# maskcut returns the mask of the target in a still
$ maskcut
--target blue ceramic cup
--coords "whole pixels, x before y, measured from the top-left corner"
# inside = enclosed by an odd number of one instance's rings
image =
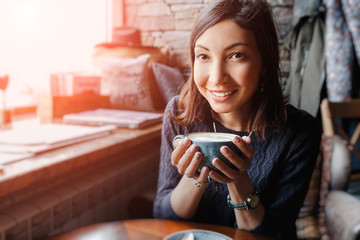
[[[212,165],[212,161],[214,158],[218,158],[232,168],[236,167],[226,158],[223,155],[220,151],[221,146],[227,146],[236,154],[243,157],[243,153],[240,150],[232,141],[236,135],[235,134],[215,132],[194,132],[186,135],[177,135],[174,140],[183,138],[187,137],[191,140],[193,144],[197,145],[200,151],[204,155],[199,166],[198,172],[204,166],[206,166],[220,173],[221,173],[216,167]]]

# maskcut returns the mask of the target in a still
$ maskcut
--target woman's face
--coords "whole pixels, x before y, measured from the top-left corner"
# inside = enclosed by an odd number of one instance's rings
[[[251,103],[251,99],[257,89],[262,68],[262,62],[260,53],[254,35],[252,31],[240,28],[236,23],[231,20],[223,20],[205,31],[197,40],[195,44],[194,79],[196,85],[200,92],[207,100],[214,111],[219,114],[226,113],[240,114],[248,111]]]

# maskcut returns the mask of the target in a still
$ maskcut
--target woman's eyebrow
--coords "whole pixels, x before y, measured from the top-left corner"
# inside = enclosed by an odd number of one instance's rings
[[[202,48],[208,51],[210,50],[206,47],[200,44],[198,44],[194,46],[196,47],[194,48]]]
[[[228,50],[237,46],[242,45],[240,46],[245,46],[250,48],[252,47],[248,44],[243,42],[237,42],[235,43],[234,43],[225,48],[225,50]]]
[[[252,47],[248,44],[243,42],[237,42],[235,43],[234,43],[225,48],[225,50],[229,50],[237,46],[242,45],[240,46],[245,46],[250,48]],[[208,51],[210,50],[206,47],[200,44],[198,44],[194,46],[196,47],[194,48],[201,48],[206,50]]]

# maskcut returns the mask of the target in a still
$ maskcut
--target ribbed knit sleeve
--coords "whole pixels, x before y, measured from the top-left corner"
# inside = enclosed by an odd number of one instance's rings
[[[169,113],[174,114],[174,111],[176,102],[174,97],[168,104],[165,110],[161,137],[160,160],[158,181],[158,185],[156,197],[154,202],[153,213],[155,218],[174,219],[178,219],[178,218],[173,211],[170,205],[170,196],[173,190],[176,186],[180,180],[181,176],[177,171],[176,167],[171,165],[172,140],[179,132],[179,127],[169,118]]]

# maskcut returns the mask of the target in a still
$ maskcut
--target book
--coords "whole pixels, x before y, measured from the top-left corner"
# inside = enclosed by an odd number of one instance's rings
[[[163,113],[159,113],[138,111],[129,110],[111,109],[106,109],[100,108],[100,109],[85,111],[71,114],[67,114],[63,116],[63,122],[66,123],[73,124],[96,125],[104,125],[111,124],[120,127],[128,128],[133,129],[144,128],[162,122]]]
[[[21,160],[32,157],[36,154],[30,153],[4,153],[0,152],[0,166],[2,165],[6,165],[6,164]]]
[[[110,134],[117,126],[111,125],[97,127],[62,124],[56,124],[52,123],[50,124],[35,125],[27,128],[17,128],[6,130],[0,132],[0,153],[7,154],[7,158],[11,160],[18,158],[22,154],[34,154],[73,144],[89,140]],[[8,154],[20,154],[17,156],[12,156]]]

